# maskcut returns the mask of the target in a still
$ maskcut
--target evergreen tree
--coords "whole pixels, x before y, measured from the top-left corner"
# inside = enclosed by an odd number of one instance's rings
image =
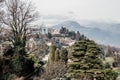
[[[67,63],[68,57],[68,52],[66,48],[62,48],[60,56],[60,59],[66,63]]]
[[[86,36],[85,36],[82,34],[79,39],[79,40],[83,39],[87,39]]]
[[[69,31],[68,36],[72,38],[70,39],[74,39],[73,40],[76,38],[76,34],[75,31]]]
[[[55,45],[51,45],[50,49],[49,62],[51,63],[55,61],[55,56],[56,46]]]
[[[59,53],[59,49],[58,48],[55,52],[55,61],[59,61],[60,57]]]
[[[70,31],[64,27],[62,27],[59,32],[62,34],[66,34]]]
[[[76,40],[79,40],[80,36],[80,32],[78,31],[77,30],[76,36]]]
[[[49,32],[48,32],[47,36],[50,40],[52,38],[52,34]]]
[[[74,44],[72,48],[72,54],[70,58],[71,58],[71,62],[69,64],[68,76],[72,77],[73,78],[82,79],[86,77],[94,77],[95,74],[100,71],[100,74],[102,69],[103,69],[103,65],[102,61],[99,57],[100,53],[101,55],[101,51],[100,49],[95,43],[95,42],[84,38],[82,39],[81,39]]]

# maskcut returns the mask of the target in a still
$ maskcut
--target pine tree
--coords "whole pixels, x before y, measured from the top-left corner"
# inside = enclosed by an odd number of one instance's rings
[[[52,38],[52,34],[49,32],[48,32],[47,36],[50,40]]]
[[[101,51],[100,49],[96,44],[95,42],[84,38],[82,39],[81,39],[74,44],[72,48],[72,54],[70,58],[71,60],[68,65],[69,65],[68,76],[72,77],[73,78],[82,79],[86,77],[94,77],[94,74],[102,70],[103,69],[103,65],[102,61],[99,57],[100,53],[101,55]]]
[[[76,40],[79,40],[80,36],[80,32],[78,31],[77,30],[76,36]]]
[[[55,45],[51,45],[50,49],[49,62],[51,63],[55,61],[55,56],[56,46]]]
[[[59,61],[60,57],[59,53],[59,49],[58,48],[55,52],[55,61]]]
[[[67,63],[68,57],[68,52],[66,48],[62,48],[61,51],[60,55],[60,59],[66,63]]]

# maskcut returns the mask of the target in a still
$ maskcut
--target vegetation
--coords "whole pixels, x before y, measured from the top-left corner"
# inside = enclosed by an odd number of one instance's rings
[[[4,54],[2,58],[1,56],[1,61],[0,63],[2,72],[1,70],[0,72],[2,76],[0,78],[2,80],[12,80],[12,77],[20,77],[22,76],[26,78],[24,79],[27,79],[34,74],[35,74],[34,71],[35,69],[36,71],[36,67],[34,67],[35,62],[31,58],[27,58],[26,45],[27,30],[31,23],[35,20],[36,16],[35,16],[36,14],[32,7],[30,2],[29,1],[27,2],[20,0],[5,0],[5,5],[4,3],[5,9],[5,13],[0,15],[1,21],[3,24],[11,28],[11,34],[12,32],[11,36],[9,36],[8,40],[11,41],[13,46],[9,48],[7,46],[7,48],[4,52]],[[39,64],[41,64],[40,62]]]
[[[68,77],[70,77],[78,80],[80,79],[85,80],[89,79],[91,80],[95,78],[98,79],[102,80],[100,79],[102,79],[109,80],[110,78],[108,79],[106,79],[106,75],[110,77],[111,75],[108,74],[104,75],[105,72],[106,74],[106,68],[105,68],[101,58],[100,55],[103,54],[101,50],[95,42],[85,38],[84,38],[82,39],[81,39],[74,44],[72,50],[71,56],[70,58],[71,62],[68,63],[69,67],[68,72]],[[116,74],[117,73],[113,72],[113,70],[110,70],[110,74],[114,74],[114,78],[116,78]],[[114,80],[115,79],[111,78],[112,79]]]
[[[79,31],[77,31],[76,36],[76,40],[79,40],[80,36],[81,36]]]
[[[55,60],[55,56],[56,46],[55,45],[51,45],[50,50],[49,58],[49,62],[50,64],[54,62]]]
[[[54,63],[56,61],[62,61],[66,63],[67,63],[68,57],[68,52],[66,48],[62,48],[60,51],[57,47],[57,50],[55,45],[51,45],[50,50],[49,59],[49,63]]]
[[[67,63],[68,57],[68,52],[66,48],[62,48],[60,55],[61,62],[62,61],[64,62]]]
[[[68,34],[69,30],[64,27],[63,26],[60,30],[60,33],[63,34]]]
[[[62,61],[58,61],[56,62],[55,62],[52,64],[47,65],[45,71],[41,76],[42,79],[49,80],[55,79],[56,80],[56,79],[59,80],[61,78],[66,78],[65,73],[66,75],[67,69],[67,65]]]
[[[0,27],[3,25],[8,27],[9,29],[10,27],[10,35],[7,40],[13,43],[12,44],[7,46],[3,49],[3,53],[2,57],[0,54],[0,80],[32,80],[36,77],[38,77],[38,79],[49,80],[69,80],[67,79],[76,80],[116,80],[116,79],[118,75],[117,70],[119,70],[120,62],[120,53],[119,55],[120,50],[117,48],[112,47],[108,46],[102,46],[102,47],[94,42],[94,41],[90,40],[83,35],[81,35],[79,31],[75,32],[76,31],[70,31],[64,27],[61,28],[57,37],[57,38],[51,34],[52,30],[49,30],[48,34],[46,34],[48,30],[44,28],[44,34],[34,34],[30,35],[30,33],[28,33],[28,29],[32,26],[34,21],[35,21],[37,16],[36,12],[29,1],[19,0],[0,0]],[[36,44],[32,50],[30,49],[32,48],[26,48],[27,42],[32,36],[33,39],[33,35],[36,40],[37,41],[41,40],[42,43]],[[65,43],[64,45],[66,48],[63,48],[60,44],[60,47],[56,46],[55,44],[60,42],[59,37],[63,39],[68,38],[62,42],[70,42],[66,40],[77,41],[71,46],[67,45],[67,47],[66,47]],[[45,44],[50,41],[52,42],[53,39],[53,43],[49,48],[49,52],[48,51],[48,46]],[[46,53],[49,53],[48,56],[49,54],[48,61],[43,61],[43,60],[46,55]],[[2,6],[3,7],[5,11],[1,11]],[[2,28],[0,31],[2,32]],[[54,41],[55,39],[56,41],[55,43]]]
[[[58,48],[55,52],[55,61],[59,61],[60,59],[60,53]]]
[[[67,54],[68,56],[68,52],[67,49],[63,48],[60,50],[57,48],[57,50],[55,45],[51,45],[50,49],[49,60],[47,66],[46,64],[46,68],[45,71],[41,77],[45,79],[46,80],[51,80],[56,78],[60,79],[58,78],[65,78],[66,76],[65,75],[67,71],[67,64],[66,64],[68,59]],[[49,76],[44,76],[47,75]]]
[[[48,32],[47,36],[50,40],[52,38],[52,34],[49,32]]]

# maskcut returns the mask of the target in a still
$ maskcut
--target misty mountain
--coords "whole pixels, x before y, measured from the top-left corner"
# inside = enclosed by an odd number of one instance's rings
[[[99,22],[95,21],[97,22],[93,21],[85,21],[82,23],[81,24],[87,27],[91,27],[98,28],[103,30],[108,31],[115,34],[120,34],[120,23],[112,22]]]
[[[108,30],[114,33],[119,34],[120,34],[120,24],[112,24],[114,25],[110,25],[110,27],[106,30]]]
[[[100,26],[103,27],[103,26],[107,26],[107,24],[103,25],[101,24],[97,25],[99,24],[94,24],[94,26],[92,27],[87,27],[89,26],[86,27],[79,24],[78,22],[74,21],[67,21],[63,22],[53,26],[53,28],[58,30],[62,27],[65,27],[70,30],[77,32],[78,31],[82,34],[83,34],[89,38],[96,41],[97,42],[101,44],[110,45],[120,47],[120,41],[119,43],[120,37],[119,38],[120,33],[118,32],[113,32],[119,28],[115,27],[117,28],[113,28],[111,24],[111,27],[109,23],[109,28],[104,27],[106,28],[100,28]]]

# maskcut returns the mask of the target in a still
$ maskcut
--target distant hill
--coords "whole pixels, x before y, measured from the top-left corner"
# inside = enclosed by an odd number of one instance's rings
[[[95,21],[97,22],[93,21],[85,21],[82,23],[81,21],[81,24],[87,27],[95,27],[96,29],[96,27],[106,31],[108,31],[115,34],[120,34],[120,23],[112,22],[99,22]]]
[[[61,23],[60,23],[54,26],[53,27],[53,28],[58,30],[62,28],[60,27],[65,27],[70,30],[76,31],[80,29],[85,28],[78,23],[79,22],[73,21],[66,21]]]
[[[74,21],[66,21],[64,22],[63,22],[53,26],[53,28],[58,30],[62,27],[66,27],[67,29],[75,31],[79,31],[80,33],[85,35],[89,38],[95,40],[97,42],[102,44],[115,46],[120,47],[120,41],[119,43],[120,40],[120,36],[119,38],[120,34],[120,33],[116,32],[114,32],[114,30],[119,29],[117,28],[115,28],[111,27],[108,31],[107,29],[103,29],[99,28],[100,26],[99,27],[96,23],[93,27],[85,27],[79,24],[78,22]],[[95,28],[94,26],[96,25],[98,27]],[[110,30],[113,29],[113,31],[112,33]],[[120,27],[118,28],[120,29]]]

